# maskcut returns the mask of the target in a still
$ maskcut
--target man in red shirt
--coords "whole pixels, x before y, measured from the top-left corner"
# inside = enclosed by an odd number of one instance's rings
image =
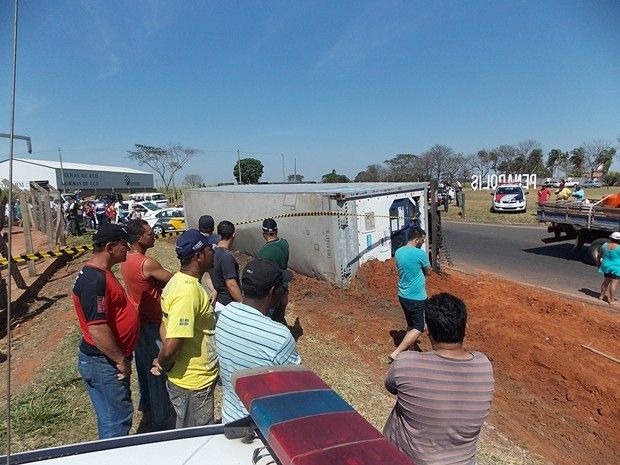
[[[540,188],[537,192],[537,199],[538,203],[544,203],[550,199],[551,193],[547,186],[543,185],[542,184]]]
[[[129,236],[125,229],[119,225],[102,223],[93,236],[94,249],[91,257],[80,272],[74,284],[72,298],[83,335],[79,347],[78,369],[84,381],[97,416],[99,439],[128,435],[131,426],[133,414],[130,388],[131,358],[137,342],[139,327],[139,319],[137,309],[129,300],[123,288],[111,271],[112,266],[126,260]]]
[[[146,220],[129,220],[126,227],[128,232],[133,239],[126,260],[120,267],[129,298],[138,310],[140,318],[140,331],[135,353],[135,360],[140,392],[139,409],[142,413],[142,419],[137,431],[142,432],[163,430],[175,424],[171,420],[173,412],[166,386],[166,376],[155,376],[150,371],[153,361],[158,355],[161,344],[159,333],[162,317],[161,302],[160,302],[162,290],[172,276],[158,261],[145,255],[147,250],[155,246],[155,235]]]

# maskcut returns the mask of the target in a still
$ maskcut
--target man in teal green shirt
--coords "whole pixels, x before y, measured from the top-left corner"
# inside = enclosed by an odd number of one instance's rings
[[[278,229],[276,221],[272,218],[268,218],[263,221],[262,228],[262,233],[266,242],[258,252],[257,258],[270,260],[276,263],[281,270],[285,270],[288,268],[289,252],[289,245],[286,240],[278,237]],[[276,321],[286,325],[285,314],[285,310],[288,303],[288,286],[283,285],[283,294],[279,304],[274,306],[271,318]]]

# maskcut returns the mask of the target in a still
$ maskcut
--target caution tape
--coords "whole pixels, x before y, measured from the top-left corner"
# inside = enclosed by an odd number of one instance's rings
[[[36,261],[45,258],[55,258],[63,256],[71,257],[79,253],[85,252],[93,250],[93,245],[81,245],[83,246],[67,247],[55,250],[42,251],[12,256],[13,263],[22,264],[31,261]],[[342,212],[324,211],[317,211],[313,212],[299,212],[287,213],[237,222],[233,224],[238,226],[262,222],[267,219],[276,219],[306,217],[352,217],[365,216],[365,214],[359,214]],[[178,236],[186,230],[176,230],[172,231],[164,232],[156,237],[165,236]],[[0,258],[0,268],[8,265],[8,258]],[[389,215],[374,215],[375,218],[397,218]]]
[[[13,263],[22,264],[31,261],[36,261],[44,258],[71,257],[79,253],[92,251],[94,247],[91,243],[91,245],[86,245],[70,247],[66,247],[56,250],[40,251],[32,253],[16,255],[12,256]],[[165,232],[158,236],[177,236],[183,233],[185,230],[179,230],[177,231],[173,231]],[[5,267],[8,263],[8,258],[0,258],[0,266]]]

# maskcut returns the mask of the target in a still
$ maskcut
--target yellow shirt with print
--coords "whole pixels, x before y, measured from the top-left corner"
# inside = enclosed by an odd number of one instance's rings
[[[161,299],[163,318],[167,338],[180,338],[184,340],[182,347],[175,359],[174,364],[167,374],[169,381],[178,386],[190,390],[200,390],[205,388],[216,381],[219,371],[215,346],[215,316],[213,308],[208,296],[197,278],[181,272],[177,272],[166,285],[162,293]]]
[[[556,193],[556,200],[567,200],[571,197],[572,193],[570,189],[566,187],[564,187],[564,188],[556,190],[555,195]]]

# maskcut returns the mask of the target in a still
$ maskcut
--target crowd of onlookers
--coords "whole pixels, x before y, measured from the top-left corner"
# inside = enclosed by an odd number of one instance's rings
[[[80,345],[78,366],[97,416],[99,438],[110,438],[129,434],[134,414],[129,381],[134,360],[138,379],[141,419],[137,432],[213,424],[219,416],[225,424],[249,415],[233,389],[232,378],[235,371],[245,368],[302,363],[294,338],[286,324],[285,313],[292,274],[288,269],[289,244],[280,237],[276,220],[265,219],[259,232],[265,241],[257,256],[241,270],[233,251],[236,233],[234,223],[224,220],[217,224],[209,214],[199,218],[199,228],[184,231],[175,242],[178,270],[168,270],[146,252],[155,245],[155,235],[146,220],[132,219],[124,226],[107,221],[106,208],[94,204],[94,216],[99,225],[93,237],[94,252],[77,277],[73,290],[73,300],[83,335]],[[462,348],[467,319],[466,305],[453,295],[443,293],[427,299],[425,277],[431,269],[424,249],[425,233],[418,226],[408,230],[408,242],[397,250],[395,258],[399,274],[399,297],[407,324],[407,334],[400,345],[388,358],[390,365],[385,382],[386,389],[398,397],[383,434],[416,463],[474,463],[475,449],[482,425],[489,412],[493,389],[493,370],[485,355]],[[417,339],[427,330],[433,351],[417,352]],[[223,392],[221,412],[215,412],[214,393],[219,383]],[[124,288],[111,270],[119,263]]]
[[[118,224],[126,224],[129,220],[142,218],[143,210],[139,205],[134,205],[132,209],[125,211],[122,210],[122,203],[118,200],[113,200],[104,196],[98,196],[91,200],[86,200],[76,195],[66,199],[62,205],[62,212],[66,229],[70,234],[80,236],[86,229],[95,230],[103,223]]]

